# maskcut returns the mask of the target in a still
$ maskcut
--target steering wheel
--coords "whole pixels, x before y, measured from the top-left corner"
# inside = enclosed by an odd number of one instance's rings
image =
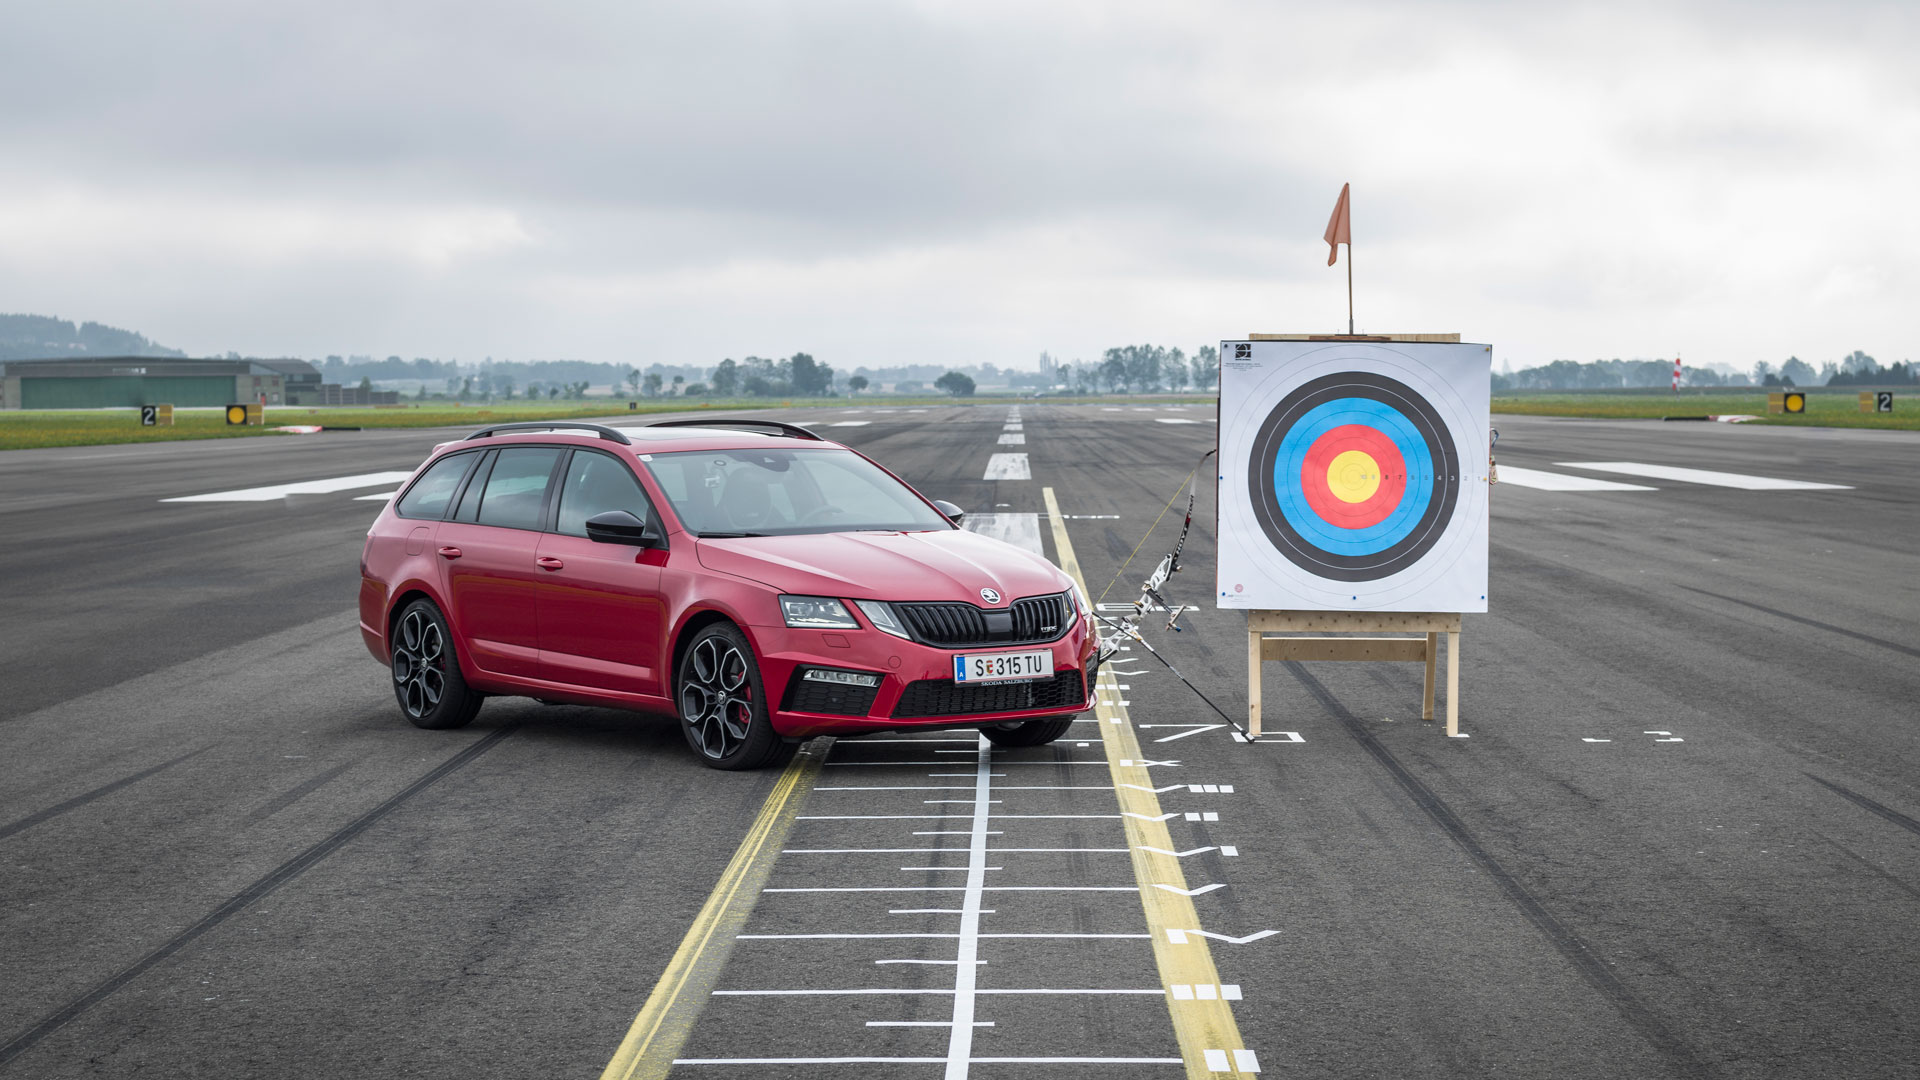
[[[827,523],[826,519],[836,515],[842,515],[847,512],[842,508],[828,505],[816,508],[803,516],[797,524],[803,526]]]

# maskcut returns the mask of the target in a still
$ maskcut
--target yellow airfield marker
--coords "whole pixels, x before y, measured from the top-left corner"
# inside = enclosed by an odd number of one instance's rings
[[[834,739],[821,737],[803,746],[786,768],[612,1058],[601,1075],[603,1080],[655,1080],[666,1077],[706,1002],[768,878],[803,801],[813,788]]]
[[[1126,706],[1102,700],[1096,713],[1132,857],[1132,863],[1175,1031],[1190,1080],[1253,1075],[1254,1057],[1245,1048],[1230,1007],[1222,995],[1182,997],[1173,987],[1216,987],[1221,983],[1205,938],[1195,933],[1201,926],[1168,830]],[[1042,488],[1059,566],[1087,591],[1052,487]]]

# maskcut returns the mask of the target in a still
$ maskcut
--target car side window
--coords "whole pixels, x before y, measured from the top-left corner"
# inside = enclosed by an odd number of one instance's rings
[[[579,537],[587,536],[585,522],[595,515],[614,510],[626,511],[643,521],[648,520],[651,506],[629,467],[609,455],[581,450],[574,453],[565,475],[559,503],[556,532]]]
[[[539,530],[547,491],[554,468],[562,451],[552,447],[512,447],[499,450],[482,493],[477,520],[480,525]]]
[[[472,523],[476,522],[482,493],[495,455],[491,450],[480,455],[480,463],[475,466],[465,486],[464,492],[459,498],[459,504],[451,519],[458,522]]]
[[[410,518],[439,519],[443,517],[454,494],[475,456],[471,452],[447,455],[433,464],[398,501],[395,512],[400,516]]]

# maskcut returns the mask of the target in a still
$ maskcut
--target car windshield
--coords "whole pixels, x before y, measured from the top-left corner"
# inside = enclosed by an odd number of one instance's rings
[[[642,455],[642,459],[663,490],[676,515],[687,529],[705,537],[755,536],[852,531],[915,531],[952,529],[950,523],[901,482],[860,456],[844,449],[820,448],[782,449],[695,451]]]

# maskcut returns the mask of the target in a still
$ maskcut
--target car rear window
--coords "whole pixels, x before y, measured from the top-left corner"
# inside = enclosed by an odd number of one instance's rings
[[[475,456],[471,453],[450,454],[434,463],[411,487],[396,505],[396,513],[401,517],[438,519],[444,516],[448,505],[461,480]]]

